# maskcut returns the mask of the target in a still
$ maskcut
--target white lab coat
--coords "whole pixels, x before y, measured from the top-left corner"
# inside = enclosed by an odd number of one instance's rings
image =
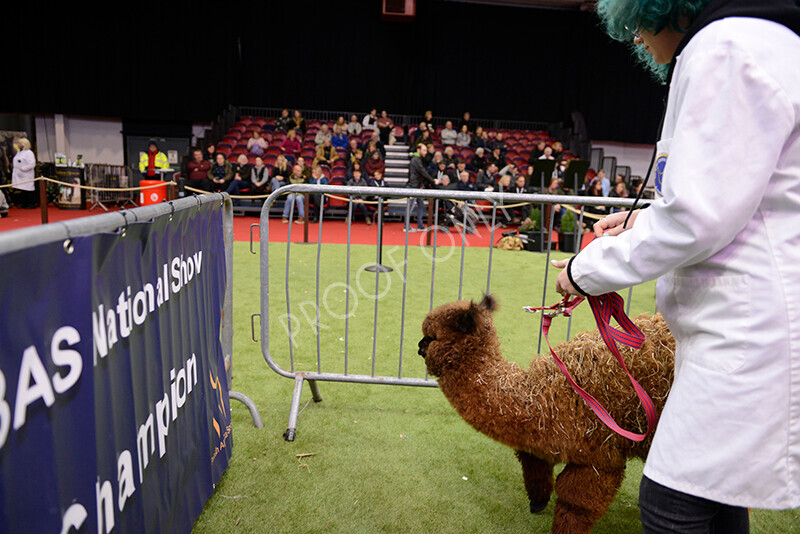
[[[22,149],[13,157],[12,184],[14,188],[29,191],[33,191],[35,187],[35,183],[29,181],[35,179],[35,168],[36,162],[35,157],[32,151],[27,149]]]
[[[711,23],[696,34],[678,57],[671,84],[662,138],[657,147],[659,162],[656,183],[663,196],[640,213],[632,229],[617,236],[597,239],[574,259],[569,271],[579,287],[590,294],[602,294],[657,278],[656,300],[676,340],[675,380],[657,428],[644,471],[651,480],[682,492],[733,505],[775,509],[800,507],[800,37],[782,25],[760,19],[730,18]]]

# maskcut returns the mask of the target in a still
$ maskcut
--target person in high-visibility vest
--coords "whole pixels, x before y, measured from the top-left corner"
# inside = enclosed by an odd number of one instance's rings
[[[148,152],[140,154],[139,169],[143,176],[150,178],[156,175],[156,169],[169,169],[169,163],[167,157],[163,152],[159,151],[157,144],[153,141],[151,141],[148,146]]]

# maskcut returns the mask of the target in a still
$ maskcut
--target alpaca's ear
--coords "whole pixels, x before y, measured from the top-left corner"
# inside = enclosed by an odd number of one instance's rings
[[[471,333],[474,329],[476,325],[476,321],[479,310],[477,306],[474,302],[471,302],[469,308],[456,319],[456,329],[459,333],[466,334]]]
[[[486,294],[480,304],[480,306],[491,312],[497,311],[498,305],[497,300],[490,294]]]

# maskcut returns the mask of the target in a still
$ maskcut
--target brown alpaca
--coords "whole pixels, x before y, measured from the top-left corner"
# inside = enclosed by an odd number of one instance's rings
[[[639,443],[621,437],[605,426],[572,388],[549,355],[536,357],[527,370],[503,359],[491,314],[496,308],[495,300],[488,295],[479,305],[466,300],[444,305],[432,311],[423,322],[419,353],[424,357],[429,374],[437,377],[440,389],[461,416],[478,431],[513,448],[522,466],[524,484],[533,514],[546,508],[554,488],[553,469],[555,464],[567,464],[555,480],[556,501],[552,532],[568,534],[587,533],[606,512],[623,481],[627,459],[634,457],[645,459],[652,436]],[[641,433],[646,430],[646,417],[627,375],[604,344],[598,332],[578,334],[572,341],[560,343],[555,349],[577,382],[600,402],[623,428]],[[673,378],[674,340],[660,315],[650,317],[643,315],[633,321],[646,335],[645,345],[638,351],[620,345],[620,350],[630,372],[652,398],[658,412],[662,411]]]

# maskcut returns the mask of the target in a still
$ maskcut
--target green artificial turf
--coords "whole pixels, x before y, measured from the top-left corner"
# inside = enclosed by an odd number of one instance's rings
[[[308,384],[304,389],[295,442],[284,440],[294,382],[268,369],[258,344],[251,340],[250,315],[260,312],[259,257],[250,254],[247,243],[234,244],[234,334],[233,389],[249,396],[257,405],[265,427],[255,430],[246,407],[231,401],[234,443],[232,462],[194,528],[195,533],[242,532],[348,532],[460,533],[481,532],[548,532],[551,525],[555,496],[543,514],[530,515],[519,467],[512,450],[476,432],[458,416],[437,388],[318,382],[323,402],[311,402]],[[398,376],[403,288],[403,247],[386,247],[383,262],[396,270],[380,276],[377,322],[375,316],[375,275],[362,269],[375,262],[374,247],[352,246],[350,264],[350,292],[345,292],[347,252],[345,245],[325,245],[320,252],[320,352],[318,360],[315,311],[317,246],[293,245],[290,252],[289,297],[292,306],[293,362],[289,355],[285,281],[286,244],[270,244],[270,355],[285,369],[342,373],[351,373],[383,375]],[[493,250],[491,290],[501,304],[494,318],[506,358],[527,365],[537,353],[539,317],[522,311],[522,305],[541,306],[546,254]],[[458,299],[461,248],[438,247],[438,262],[431,262],[431,249],[409,247],[404,327],[402,376],[425,377],[424,362],[416,353],[421,323],[430,308],[434,264],[433,307]],[[643,463],[631,460],[621,492],[594,531],[600,533],[639,532],[637,496]],[[467,248],[464,259],[463,298],[480,299],[486,288],[489,249]],[[800,519],[798,511],[752,513],[752,532],[797,532]],[[653,283],[634,289],[630,315],[655,311]],[[577,309],[571,332],[595,328],[587,303]],[[550,340],[561,341],[566,338],[567,319],[555,320]],[[559,299],[552,289],[558,269],[550,268],[548,305]],[[345,320],[345,299],[349,298],[351,315]]]

